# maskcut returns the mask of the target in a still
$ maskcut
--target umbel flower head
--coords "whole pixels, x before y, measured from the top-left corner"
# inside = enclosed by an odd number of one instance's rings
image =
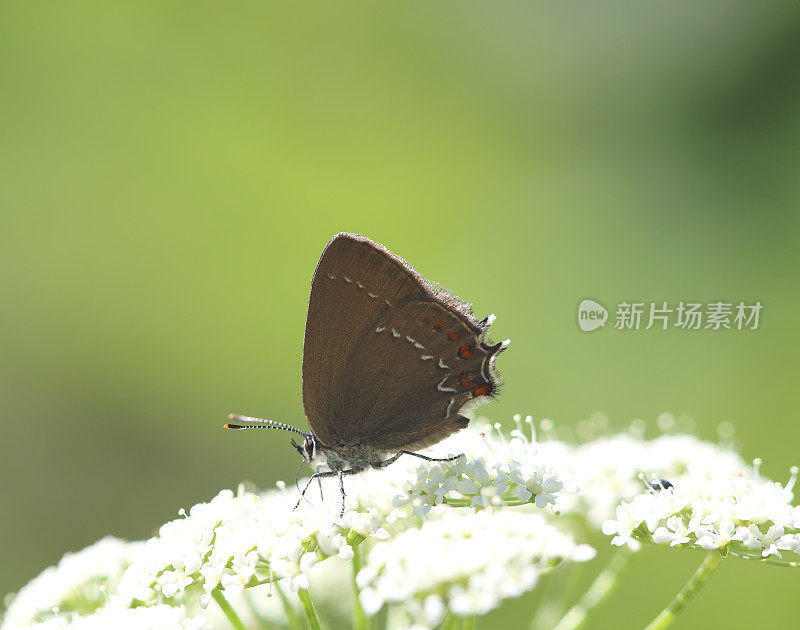
[[[756,460],[751,470],[734,473],[719,471],[688,472],[670,480],[669,487],[663,487],[663,483],[650,481],[646,485],[647,490],[628,501],[622,501],[616,510],[616,518],[607,520],[603,525],[603,532],[612,536],[612,544],[622,546],[633,540],[679,547],[694,547],[709,550],[720,550],[723,554],[732,553],[740,557],[759,559],[773,557],[781,559],[784,552],[797,553],[800,549],[800,508],[792,505],[798,469],[793,466],[788,482],[784,485],[760,475],[760,460]]]
[[[577,523],[610,534],[614,545],[638,546],[641,542],[707,549],[780,563],[783,554],[800,550],[800,508],[792,506],[796,469],[785,486],[765,478],[726,446],[707,443],[689,435],[663,435],[647,441],[638,430],[592,439],[578,445],[556,440],[550,421],[540,423],[538,440],[532,419],[517,417],[517,428],[507,434],[481,421],[438,444],[431,456],[465,454],[451,462],[429,462],[407,457],[383,470],[370,470],[348,479],[346,512],[341,516],[338,491],[318,500],[313,492],[294,510],[298,492],[283,485],[263,493],[224,490],[208,502],[197,504],[162,526],[150,540],[128,543],[110,537],[65,558],[23,587],[9,603],[0,630],[18,629],[175,628],[244,627],[233,607],[258,616],[266,607],[254,604],[244,591],[263,585],[280,595],[270,601],[297,599],[313,628],[316,613],[309,594],[317,589],[317,602],[349,599],[328,595],[349,588],[355,574],[355,610],[371,616],[385,607],[398,627],[432,628],[447,618],[484,615],[504,601],[535,588],[540,578],[556,565],[589,560],[595,552],[559,529],[567,514],[572,531]],[[296,614],[287,602],[284,617]],[[331,580],[336,569],[347,574]]]
[[[329,492],[325,500],[305,501],[294,511],[297,493],[283,486],[264,493],[222,491],[209,502],[197,504],[160,528],[157,537],[132,544],[109,538],[79,553],[71,554],[24,587],[12,602],[3,621],[2,630],[25,627],[54,620],[64,624],[93,623],[114,613],[123,625],[120,610],[174,606],[190,618],[202,611],[216,593],[233,602],[247,588],[279,581],[285,590],[306,591],[315,565],[333,556],[349,561],[361,544],[379,556],[381,546],[398,540],[396,549],[415,537],[426,542],[427,562],[452,567],[427,584],[431,592],[442,589],[451,594],[440,603],[465,608],[477,596],[476,585],[483,584],[481,604],[475,610],[488,610],[504,599],[534,587],[537,575],[552,563],[589,558],[589,551],[530,513],[493,513],[499,507],[540,511],[554,506],[565,490],[556,469],[538,462],[535,447],[470,428],[438,445],[437,453],[466,454],[454,462],[433,463],[409,457],[382,471],[369,471],[349,479],[346,513],[340,518],[338,494]],[[477,569],[471,586],[464,578],[464,565],[453,564],[451,554],[460,547],[460,563],[470,560]],[[390,567],[384,564],[375,577],[373,602],[383,592]],[[499,579],[505,565],[496,560],[499,548],[505,548],[504,557],[518,556],[506,566],[512,578]],[[431,515],[429,523],[420,519],[436,504],[446,512]],[[462,546],[455,544],[448,523],[462,533]],[[466,544],[469,531],[482,540],[488,544]],[[415,595],[407,603],[414,618],[419,600]],[[526,579],[512,586],[520,575]]]
[[[475,512],[439,508],[431,511],[427,520],[418,528],[411,528],[373,549],[364,568],[358,573],[357,583],[361,589],[360,601],[368,614],[375,613],[386,603],[403,603],[417,627],[432,627],[440,622],[445,611],[449,610],[456,616],[482,615],[497,607],[503,599],[518,596],[534,587],[542,573],[565,560],[584,561],[594,558],[594,550],[586,545],[577,545],[568,537],[546,522],[543,516],[520,510],[495,510]]]
[[[508,440],[498,425],[477,422],[475,428],[464,431],[442,442],[443,449],[463,452],[465,456],[451,462],[417,464],[412,468],[413,476],[401,485],[402,491],[394,498],[393,505],[397,507],[411,503],[415,515],[425,515],[434,505],[445,504],[457,507],[495,507],[534,504],[537,508],[555,507],[558,498],[569,492],[556,469],[540,455],[538,445],[520,432],[515,432]]]
[[[258,495],[240,489],[237,495],[230,491],[223,491],[209,502],[196,505],[183,517],[163,525],[158,535],[145,543],[136,560],[122,575],[115,595],[123,604],[152,603],[180,599],[188,588],[202,588],[201,602],[205,607],[213,590],[220,588],[225,596],[237,596],[247,587],[286,578],[295,590],[308,587],[307,572],[319,561],[335,555],[349,560],[353,553],[352,546],[370,536],[381,538],[387,536],[376,515],[369,512],[349,511],[339,520],[335,507],[330,503],[293,510],[293,497],[278,490]]]
[[[632,423],[628,431],[606,435],[607,420],[603,414],[594,414],[591,421],[584,421],[582,434],[588,438],[586,442],[575,445],[549,438],[547,432],[539,442],[538,451],[541,461],[557,464],[559,472],[578,488],[581,492],[561,495],[558,507],[561,512],[578,516],[592,529],[600,530],[605,521],[613,518],[620,501],[628,501],[644,491],[641,475],[672,480],[684,474],[701,477],[712,474],[734,476],[748,472],[748,464],[729,445],[732,429],[726,425],[721,425],[720,434],[724,442],[719,444],[701,440],[693,435],[685,433],[664,433],[652,439],[643,439],[644,425],[639,420]],[[669,430],[674,426],[675,420],[669,413],[659,416],[659,426]]]
[[[108,593],[114,592],[125,569],[132,564],[145,544],[138,542],[131,543],[111,537],[107,537],[78,552],[65,554],[56,566],[49,567],[23,587],[15,596],[3,619],[2,628],[25,627],[52,616],[55,609],[63,616],[74,614],[78,615],[93,611],[107,603]]]

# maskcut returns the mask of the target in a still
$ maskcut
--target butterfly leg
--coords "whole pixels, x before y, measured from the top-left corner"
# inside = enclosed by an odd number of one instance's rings
[[[339,486],[342,499],[342,504],[340,514],[340,518],[343,518],[346,506],[345,499],[346,501],[346,496],[344,488],[343,477],[346,475],[350,475],[357,474],[363,470],[363,468],[356,468],[352,469],[342,470],[332,474],[338,474]]]
[[[346,497],[344,489],[343,478],[344,474],[343,471],[339,471],[338,474],[339,486],[341,494],[342,502],[340,514],[340,518],[343,518],[345,510],[346,505],[345,504]]]
[[[295,484],[298,491],[300,491],[299,484],[299,474],[302,467],[305,462],[301,462],[301,463],[297,470]],[[317,478],[321,501],[324,501],[324,497],[323,490],[321,480],[318,476]],[[302,493],[301,496],[302,499]]]
[[[311,475],[307,483],[302,491],[294,509],[298,508],[306,492],[310,486],[314,479],[319,479],[323,477],[329,477],[334,476],[338,473],[334,472],[327,471],[325,472],[317,472]]]
[[[403,455],[410,455],[428,461],[436,462],[453,461],[463,456],[463,453],[455,456],[444,458],[434,458],[411,451],[402,450],[393,456],[380,464],[381,469],[393,463]]]

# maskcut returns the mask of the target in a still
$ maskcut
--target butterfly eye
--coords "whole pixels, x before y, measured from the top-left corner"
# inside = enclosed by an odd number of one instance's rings
[[[309,435],[304,438],[303,444],[303,454],[305,458],[309,461],[314,460],[316,455],[316,445],[313,436]]]

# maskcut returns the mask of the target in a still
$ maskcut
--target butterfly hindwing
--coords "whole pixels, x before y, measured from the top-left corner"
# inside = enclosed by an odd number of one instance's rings
[[[349,412],[347,443],[367,443],[383,451],[423,448],[437,442],[465,426],[467,421],[460,413],[464,405],[495,394],[498,384],[493,362],[501,347],[483,342],[483,331],[471,320],[428,295],[425,300],[415,300],[385,314],[356,347],[348,362],[348,369],[360,375],[358,379],[348,380],[333,404],[338,416]],[[364,419],[356,423],[351,419]]]

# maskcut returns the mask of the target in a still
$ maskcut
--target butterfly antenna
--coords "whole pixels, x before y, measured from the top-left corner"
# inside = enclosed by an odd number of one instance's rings
[[[229,414],[228,419],[230,422],[223,425],[223,428],[230,429],[278,429],[293,432],[304,436],[307,434],[298,428],[287,424],[271,420],[233,414]]]

